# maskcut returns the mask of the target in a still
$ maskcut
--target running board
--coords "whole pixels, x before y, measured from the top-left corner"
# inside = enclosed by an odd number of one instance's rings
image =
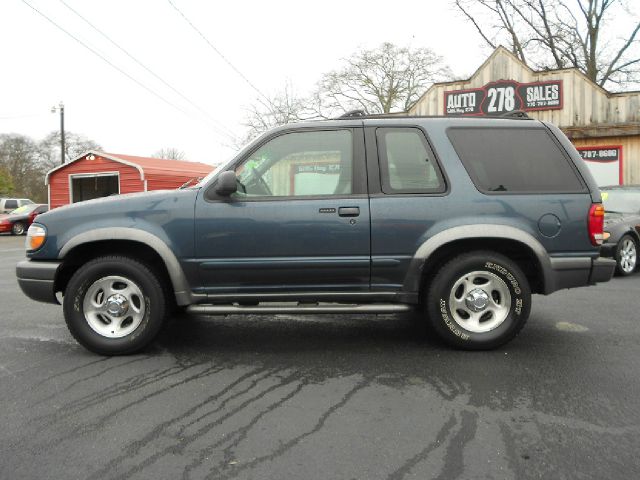
[[[294,305],[290,304],[271,304],[262,306],[258,305],[254,306],[240,305],[208,305],[198,304],[187,307],[187,312],[195,314],[206,315],[220,315],[249,313],[276,314],[338,314],[342,313],[346,314],[351,313],[392,313],[407,312],[412,310],[412,306],[404,304],[301,304]]]

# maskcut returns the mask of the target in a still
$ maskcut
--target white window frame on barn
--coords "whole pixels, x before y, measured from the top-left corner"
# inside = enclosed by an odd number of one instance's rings
[[[71,174],[68,176],[69,186],[69,204],[78,203],[73,201],[73,180],[79,178],[93,178],[115,176],[117,179],[118,192],[117,193],[119,196],[120,192],[120,172],[116,171],[109,171],[105,172],[86,173],[76,174]]]

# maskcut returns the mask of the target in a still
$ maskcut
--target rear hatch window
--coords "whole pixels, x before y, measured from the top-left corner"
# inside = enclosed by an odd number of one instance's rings
[[[586,187],[571,159],[546,129],[536,128],[452,127],[446,132],[460,159],[477,188],[484,193],[577,193],[586,192]]]

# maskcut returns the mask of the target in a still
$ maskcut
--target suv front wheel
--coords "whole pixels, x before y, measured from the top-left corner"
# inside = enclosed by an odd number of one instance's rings
[[[152,341],[160,330],[164,320],[167,302],[164,291],[156,275],[148,266],[131,258],[120,256],[109,256],[95,259],[82,266],[72,277],[66,289],[63,301],[64,316],[70,332],[78,342],[91,351],[104,355],[118,355],[134,353],[142,349]]]
[[[460,255],[452,259],[441,268],[430,283],[427,296],[426,313],[433,329],[443,341],[457,348],[472,350],[479,350],[496,348],[512,339],[520,332],[529,316],[531,305],[531,295],[528,280],[516,263],[504,256],[490,251],[479,251]]]

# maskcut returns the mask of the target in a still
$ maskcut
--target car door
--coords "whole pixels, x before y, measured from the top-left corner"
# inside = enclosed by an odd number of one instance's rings
[[[195,222],[195,249],[201,282],[201,293],[219,293],[368,291],[370,281],[370,226],[364,153],[364,139],[361,127],[283,131],[266,140],[250,153],[226,169],[235,170],[238,180],[238,191],[229,197],[220,197],[215,194],[215,183],[201,190],[196,203]]]

